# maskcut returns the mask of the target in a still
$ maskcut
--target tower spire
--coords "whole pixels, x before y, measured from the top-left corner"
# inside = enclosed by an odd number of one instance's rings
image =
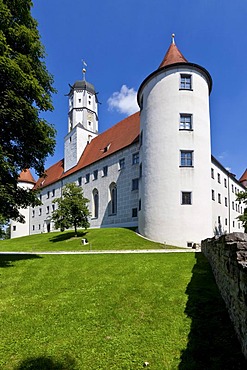
[[[176,45],[175,44],[175,34],[174,33],[171,35],[172,39],[172,44]]]
[[[87,67],[87,62],[86,64],[85,60],[82,59],[83,69],[82,70],[83,78],[84,82],[86,80],[85,75],[86,77],[86,68],[84,67]]]

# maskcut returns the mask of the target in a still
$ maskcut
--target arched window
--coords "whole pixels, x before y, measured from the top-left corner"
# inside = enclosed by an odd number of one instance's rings
[[[97,189],[95,188],[93,191],[93,207],[92,214],[94,218],[98,218],[99,208],[99,194]]]
[[[109,186],[110,195],[109,210],[109,214],[112,215],[117,213],[117,187],[115,183],[111,183],[110,188]]]

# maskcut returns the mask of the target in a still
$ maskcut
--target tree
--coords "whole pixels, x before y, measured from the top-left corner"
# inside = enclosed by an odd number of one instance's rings
[[[55,142],[55,128],[44,119],[40,117],[40,113],[53,109],[51,95],[56,90],[52,87],[53,79],[47,70],[44,61],[44,49],[41,43],[36,21],[31,15],[32,0],[0,0],[0,213],[4,219],[12,218],[24,223],[24,217],[19,214],[18,208],[39,205],[35,192],[17,187],[18,176],[23,169],[33,168],[39,176],[43,175],[45,159],[54,152]]]
[[[60,228],[62,231],[69,228],[74,227],[75,232],[75,236],[77,236],[77,227],[82,227],[86,229],[90,226],[88,219],[90,213],[87,205],[89,200],[83,196],[83,189],[72,183],[65,185],[62,191],[62,198],[57,198],[52,202],[58,204],[57,208],[52,214],[52,220],[54,221],[56,229]]]
[[[239,216],[238,215],[238,219],[242,222],[242,224],[245,230],[246,233],[247,231],[247,208],[245,208],[244,211],[244,213]],[[238,193],[237,196],[237,200],[244,203],[247,207],[247,189],[244,193],[244,191]]]

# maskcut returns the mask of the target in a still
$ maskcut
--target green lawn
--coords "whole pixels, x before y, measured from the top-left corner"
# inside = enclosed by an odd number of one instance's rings
[[[172,253],[174,254],[130,255],[0,255],[0,320],[1,324],[0,339],[0,369],[7,370],[39,369],[44,370],[134,370],[143,369],[143,362],[148,361],[150,370],[177,369],[214,369],[225,370],[246,368],[225,309],[214,282],[210,268],[204,257],[199,253]]]
[[[0,251],[30,251],[34,252],[47,251],[59,251],[57,250],[68,251],[88,250],[90,249],[94,250],[131,249],[148,249],[171,248],[171,246],[153,242],[145,239],[136,234],[133,230],[121,228],[105,228],[101,229],[90,229],[86,231],[79,231],[77,239],[74,236],[74,232],[70,231],[39,234],[7,240],[0,240]],[[89,243],[88,245],[83,246],[81,242],[81,238],[87,238]]]

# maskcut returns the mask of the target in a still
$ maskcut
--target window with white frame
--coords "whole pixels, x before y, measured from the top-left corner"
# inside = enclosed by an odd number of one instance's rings
[[[93,179],[96,180],[98,179],[98,170],[94,170],[93,173]]]
[[[103,172],[102,176],[105,177],[107,176],[108,172],[108,166],[104,166],[102,172]]]
[[[182,130],[192,130],[192,115],[190,114],[180,114],[180,122],[179,129]]]
[[[183,150],[181,150],[180,153],[180,166],[183,167],[192,167],[193,165],[193,151]]]
[[[117,187],[116,183],[111,183],[110,187],[109,188],[110,197],[109,206],[109,215],[113,215],[117,213]]]
[[[218,203],[221,203],[221,195],[222,194],[218,193]]]
[[[132,165],[139,164],[139,152],[135,153],[132,155]]]
[[[180,89],[187,90],[191,90],[192,88],[192,76],[189,74],[181,74],[180,77]]]
[[[188,191],[184,192],[184,190],[181,195],[182,199],[181,197],[181,204],[184,205],[191,205],[192,203],[192,192],[186,192]]]
[[[227,197],[225,197],[225,205],[227,208],[228,204]]]
[[[132,191],[137,190],[138,190],[139,184],[139,179],[137,178],[133,179],[132,180]]]
[[[137,216],[138,212],[137,209],[138,208],[132,208],[132,218],[138,217]]]
[[[90,178],[90,174],[88,172],[85,176],[85,183],[89,183]]]
[[[125,168],[125,158],[121,158],[119,161],[119,170],[121,170]]]
[[[215,201],[215,192],[212,188],[212,200]]]
[[[211,168],[211,178],[214,179],[214,170],[215,169]]]
[[[218,183],[221,183],[221,178],[219,172],[217,175]]]
[[[92,215],[94,218],[98,218],[99,210],[99,194],[97,189],[94,189],[93,192],[93,210]]]

